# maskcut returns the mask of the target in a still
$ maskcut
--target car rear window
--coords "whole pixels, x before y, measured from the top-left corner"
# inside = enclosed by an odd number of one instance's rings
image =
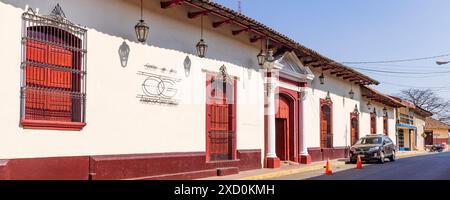
[[[381,144],[382,142],[382,138],[380,137],[366,137],[368,138],[363,138],[359,139],[357,143],[355,144]]]

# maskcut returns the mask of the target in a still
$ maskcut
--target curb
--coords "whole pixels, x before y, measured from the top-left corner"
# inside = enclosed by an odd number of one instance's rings
[[[251,176],[238,179],[239,180],[261,180],[274,178],[284,176],[312,171],[323,169],[323,165],[315,164],[317,165],[296,169],[284,170],[282,171],[270,173],[259,175]],[[421,153],[398,155],[397,157],[398,159],[410,157],[425,155],[429,155],[432,153],[428,152],[419,152]],[[338,161],[337,163],[333,164],[333,167],[338,166],[345,166],[346,162],[345,162],[337,160],[334,161]]]
[[[321,169],[323,169],[324,166],[320,165],[313,165],[315,166],[310,166],[302,168],[297,169],[285,170],[283,171],[270,173],[259,175],[247,177],[245,177],[237,180],[260,180],[273,178],[290,175],[293,174],[306,172],[313,171]],[[333,167],[338,166],[344,166],[345,164],[345,162],[339,162],[335,164],[334,163]]]

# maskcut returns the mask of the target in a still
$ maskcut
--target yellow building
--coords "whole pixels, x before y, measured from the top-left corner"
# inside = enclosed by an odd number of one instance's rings
[[[425,135],[425,145],[442,144],[442,143],[449,144],[449,137],[450,125],[434,119],[430,117],[429,116],[426,120],[425,132],[424,137]]]
[[[397,97],[393,97],[402,103],[404,107],[397,108],[396,116],[397,118],[397,143],[399,150],[404,151],[419,150],[423,150],[425,147],[425,132],[426,118],[431,117],[433,114],[419,107],[408,101],[401,99]]]

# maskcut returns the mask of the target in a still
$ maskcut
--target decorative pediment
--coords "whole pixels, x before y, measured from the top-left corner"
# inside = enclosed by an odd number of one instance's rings
[[[23,19],[32,21],[37,25],[41,25],[52,26],[66,30],[70,32],[78,33],[82,33],[87,32],[85,28],[75,24],[67,19],[65,14],[62,8],[58,3],[48,15],[40,15],[31,8],[28,8],[27,10],[22,16]]]
[[[232,82],[232,79],[230,75],[228,74],[227,69],[225,65],[224,65],[220,67],[219,72],[218,72],[216,77],[217,81],[226,82]]]
[[[286,52],[275,62],[275,66],[280,69],[280,75],[292,79],[296,81],[303,81],[312,80],[314,79],[314,75],[311,70],[307,67],[303,66],[303,65],[294,52]]]

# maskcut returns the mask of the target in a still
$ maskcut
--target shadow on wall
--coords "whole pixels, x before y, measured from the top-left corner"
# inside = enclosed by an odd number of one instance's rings
[[[124,41],[120,46],[118,52],[120,60],[121,65],[123,68],[127,67],[129,55],[130,53],[130,48],[128,44]]]
[[[187,57],[186,55],[186,57],[183,64],[185,71],[185,76],[188,77],[189,77],[191,70],[191,60],[188,55]]]
[[[65,12],[68,20],[81,25],[111,36],[118,37],[124,40],[137,43],[135,33],[134,26],[138,21],[139,17],[140,1],[136,0],[123,1],[123,0],[94,1],[82,0],[76,1],[60,0],[59,3]],[[199,34],[200,28],[198,19],[188,20],[186,16],[189,10],[182,6],[176,7],[169,10],[160,8],[160,1],[145,1],[144,20],[149,24],[150,28],[149,38],[146,44],[190,54],[195,55],[195,45],[200,36]],[[229,62],[241,66],[252,66],[250,71],[257,70],[256,53],[255,49],[254,56],[251,48],[245,48],[240,51],[235,51],[245,45],[250,45],[238,40],[239,37],[233,38],[218,38],[217,36],[231,37],[224,29],[213,30],[214,37],[211,37],[212,29],[207,32],[205,39],[209,41],[210,47],[206,58]],[[1,0],[2,3],[8,4],[20,9],[24,9],[28,5],[34,9],[39,8],[39,14],[45,15],[50,13],[57,1],[24,0]],[[127,61],[124,56],[119,54],[122,67],[126,67]],[[212,22],[208,19],[204,21],[205,29],[210,29]],[[99,9],[104,10],[109,12],[99,12]],[[163,19],[167,21],[160,21]]]

